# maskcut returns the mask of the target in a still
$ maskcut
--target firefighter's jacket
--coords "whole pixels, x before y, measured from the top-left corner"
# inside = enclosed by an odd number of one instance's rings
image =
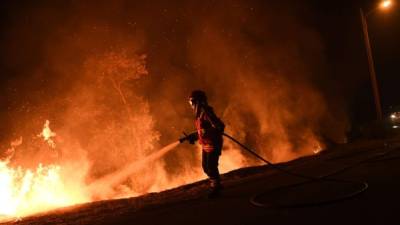
[[[223,143],[222,136],[225,126],[223,122],[216,116],[213,110],[210,106],[203,106],[200,115],[196,119],[195,123],[197,131],[199,143],[202,145],[203,151],[207,152],[218,151],[220,153]]]

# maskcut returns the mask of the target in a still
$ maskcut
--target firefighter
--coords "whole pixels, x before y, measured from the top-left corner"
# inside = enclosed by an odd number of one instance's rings
[[[208,106],[207,98],[205,92],[200,90],[194,90],[189,97],[189,102],[195,114],[195,124],[197,132],[184,138],[184,140],[188,140],[192,145],[197,139],[202,147],[202,167],[209,179],[210,190],[209,195],[210,198],[217,197],[220,193],[221,187],[220,180],[220,176],[218,168],[218,163],[222,148],[223,143],[223,139],[222,135],[224,131],[225,125],[215,114],[212,107]]]

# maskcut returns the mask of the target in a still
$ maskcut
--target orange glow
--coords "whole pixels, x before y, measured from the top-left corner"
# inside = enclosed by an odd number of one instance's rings
[[[22,143],[22,137],[10,143],[11,147],[5,152],[8,154],[6,158],[0,161],[0,220],[3,219],[17,218],[39,212],[55,208],[84,202],[89,200],[84,193],[82,176],[70,173],[76,168],[72,168],[72,162],[67,166],[55,164],[44,165],[38,161],[36,168],[31,169],[20,166],[12,166],[11,162],[16,150]],[[49,129],[49,121],[47,120],[40,136],[54,149],[56,144],[51,140],[56,134]],[[78,164],[82,170],[80,172],[84,174],[87,167],[83,161]]]
[[[381,5],[382,8],[388,8],[392,5],[392,1],[390,0],[386,0],[382,2]]]
[[[42,137],[48,144],[51,148],[55,148],[56,146],[56,145],[52,138],[56,136],[56,133],[51,130],[49,126],[50,125],[50,121],[48,120],[46,120],[44,125],[43,128],[42,132],[38,135],[38,137]]]
[[[86,198],[80,193],[66,187],[65,177],[62,177],[62,167],[57,165],[50,165],[44,166],[40,163],[35,170],[24,169],[20,167],[13,168],[8,165],[8,162],[0,161],[0,216],[13,217],[19,217],[42,211],[45,211],[56,207],[60,207],[87,201],[88,199]]]
[[[164,118],[156,118],[148,100],[135,89],[137,80],[148,75],[145,55],[126,54],[125,50],[92,56],[87,59],[81,72],[82,81],[78,81],[66,99],[56,96],[55,102],[66,102],[61,113],[56,111],[58,128],[50,127],[50,121],[46,120],[42,128],[36,124],[33,133],[16,139],[5,152],[5,156],[0,159],[0,217],[20,217],[64,206],[85,202],[135,196],[152,192],[157,192],[206,178],[201,168],[201,147],[179,146],[187,150],[171,153],[178,143],[173,143],[160,150],[162,143],[160,139],[161,135],[167,136],[166,141],[173,142],[180,136],[173,137],[175,130],[157,125],[155,121],[162,122]],[[257,150],[260,155],[274,162],[288,161],[304,155],[317,154],[324,147],[313,130],[314,122],[325,111],[323,101],[310,86],[298,86],[295,90],[285,78],[264,84],[255,78],[256,72],[248,70],[243,77],[246,85],[250,91],[231,96],[233,100],[226,107],[221,117],[227,125],[226,132]],[[220,161],[220,169],[221,173],[248,166],[262,165],[261,162],[251,157],[233,143],[226,139]],[[168,102],[158,109],[170,117],[176,119],[177,126],[185,123],[176,113],[175,108]],[[239,65],[240,57],[224,63],[234,66]],[[169,163],[163,156],[168,153],[172,155],[173,163]],[[301,108],[311,102],[314,107],[305,110]],[[218,101],[214,106],[218,111],[222,108]],[[292,96],[303,96],[294,101]],[[245,143],[246,139],[253,139],[251,143]],[[190,120],[185,126],[193,126]],[[185,105],[183,98],[179,103]],[[175,90],[182,89],[174,85]],[[247,125],[252,123],[256,128]]]

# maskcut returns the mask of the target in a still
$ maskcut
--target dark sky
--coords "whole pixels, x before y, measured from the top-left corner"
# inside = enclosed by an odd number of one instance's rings
[[[369,77],[367,60],[361,27],[360,19],[359,8],[363,8],[365,12],[375,11],[368,16],[367,19],[376,72],[380,90],[383,110],[386,112],[390,106],[400,104],[398,89],[400,78],[399,74],[400,52],[398,41],[400,37],[400,9],[398,4],[392,8],[384,11],[376,8],[380,1],[314,1],[316,19],[315,17],[316,26],[323,36],[327,49],[328,60],[331,67],[331,71],[343,85],[346,98],[350,108],[350,113],[354,122],[363,122],[375,117],[375,112],[372,110],[374,106],[373,99]],[[347,74],[346,70],[352,72]]]
[[[366,56],[359,15],[360,6],[369,12],[380,1],[322,1],[283,1],[285,6],[300,9],[305,8],[306,12],[298,14],[306,18],[299,18],[319,33],[322,39],[328,70],[329,76],[325,76],[319,80],[315,78],[325,90],[326,96],[337,97],[343,101],[353,123],[360,123],[374,118],[374,109]],[[43,61],[40,53],[47,39],[51,39],[53,31],[47,27],[57,27],[58,22],[70,17],[69,11],[63,9],[70,7],[72,1],[5,1],[0,2],[0,46],[3,50],[0,54],[0,79],[1,83],[0,96],[0,117],[6,116],[8,108],[12,108],[17,104],[21,104],[22,100],[16,103],[12,96],[21,96],[20,89],[14,86],[16,80],[21,79],[19,74],[25,74],[30,67]],[[400,37],[400,8],[399,4],[386,12],[377,11],[368,17],[369,29],[384,110],[391,105],[400,105],[398,90],[400,79],[398,66],[400,63],[398,41]],[[38,14],[33,15],[35,20],[43,19],[43,23],[49,25],[31,27],[29,11],[39,8],[51,14],[51,20]],[[14,33],[21,30],[25,36],[19,36],[17,41],[9,42],[9,33]],[[268,8],[270,1],[254,1],[261,11]],[[168,5],[168,1],[152,1],[153,4]],[[6,130],[8,121],[4,121],[1,126],[1,130]],[[87,14],[95,15],[94,11]],[[208,4],[206,0],[204,4]]]
[[[326,42],[328,56],[330,64],[333,66],[332,71],[342,72],[346,70],[351,70],[355,77],[347,75],[341,77],[341,82],[355,82],[356,86],[343,84],[343,86],[350,88],[349,101],[354,120],[360,121],[364,121],[373,117],[375,112],[370,110],[373,107],[371,87],[368,75],[368,67],[360,20],[359,9],[361,6],[365,12],[369,12],[374,9],[379,1],[353,1],[349,2],[331,1],[328,4],[325,0],[324,2],[315,3],[317,14],[319,18],[317,24]],[[391,9],[384,11],[378,9],[369,15],[367,19],[376,72],[381,94],[382,105],[384,112],[388,110],[389,106],[400,104],[399,94],[397,94],[398,86],[400,82],[399,69],[400,58],[398,56],[400,52],[398,42],[400,35],[400,12],[397,4]]]

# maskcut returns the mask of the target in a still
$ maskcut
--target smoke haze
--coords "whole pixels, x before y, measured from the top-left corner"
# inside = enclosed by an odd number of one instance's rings
[[[13,11],[3,23],[1,64],[3,73],[2,95],[0,101],[5,107],[1,112],[3,149],[7,149],[11,141],[23,136],[23,143],[15,149],[10,165],[34,168],[38,163],[49,164],[54,163],[75,169],[77,162],[85,166],[76,180],[83,186],[141,160],[166,145],[177,140],[183,131],[191,132],[194,128],[192,113],[186,98],[192,89],[202,89],[208,94],[209,102],[227,126],[226,131],[274,162],[287,161],[322,149],[326,138],[337,141],[343,141],[347,123],[345,113],[333,109],[337,102],[325,93],[321,83],[324,78],[325,63],[324,46],[319,35],[309,24],[309,8],[298,3],[254,1],[52,1],[32,2],[22,7],[22,3],[10,3]],[[200,148],[181,144],[163,158],[152,163],[114,187],[114,192],[97,198],[110,198],[135,195],[160,190],[204,178],[200,166]],[[221,172],[260,164],[226,140],[221,161]],[[37,135],[47,119],[56,134],[56,150],[50,149]]]

